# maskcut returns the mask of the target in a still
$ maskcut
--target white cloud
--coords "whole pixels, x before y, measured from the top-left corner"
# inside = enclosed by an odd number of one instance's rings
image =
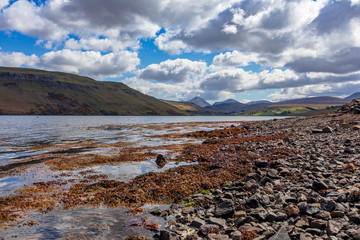
[[[250,64],[250,62],[256,62],[258,63],[262,61],[261,57],[257,54],[246,54],[235,50],[231,52],[221,53],[213,58],[213,64],[216,66],[222,66],[220,67],[229,66],[238,66],[238,67],[242,66],[246,66]]]
[[[140,62],[137,53],[125,51],[116,53],[117,54],[111,53],[103,55],[99,52],[93,51],[88,51],[84,52],[80,51],[65,50],[51,51],[46,53],[39,57],[35,55],[28,56],[23,53],[19,52],[5,53],[0,51],[0,65],[4,66],[19,67],[23,66],[23,65],[42,69],[62,71],[83,75],[96,78],[99,80],[105,77],[119,77],[124,72],[133,71]]]
[[[25,53],[17,52],[8,53],[4,52],[0,52],[0,64],[1,66],[16,67],[20,67],[23,65],[31,66],[35,66],[38,64],[39,60],[37,56],[33,54],[34,55],[29,56],[24,54]]]
[[[117,77],[121,76],[121,73],[135,70],[136,66],[141,63],[136,53],[126,51],[106,54],[104,55],[97,51],[75,51],[66,49],[64,50],[48,52],[41,56],[39,65],[44,68],[69,72],[77,74],[90,76],[102,79],[104,77]]]
[[[138,71],[138,77],[147,80],[155,80],[159,82],[170,82],[177,83],[181,82],[190,81],[195,77],[199,77],[199,76],[203,75],[206,69],[206,62],[191,61],[187,59],[177,59],[175,60],[167,60],[158,64],[152,64],[143,69]]]
[[[10,1],[8,0],[0,0],[0,10],[8,5]]]

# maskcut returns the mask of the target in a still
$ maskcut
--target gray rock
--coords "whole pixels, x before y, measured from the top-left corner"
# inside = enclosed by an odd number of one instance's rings
[[[190,227],[199,228],[203,225],[205,225],[205,221],[199,218],[196,218],[191,222]]]
[[[318,214],[321,210],[319,207],[311,205],[307,205],[305,213],[308,215],[313,215]]]
[[[329,236],[337,235],[340,231],[342,227],[343,226],[339,223],[335,221],[331,220],[329,222],[328,220],[326,227],[326,231]]]
[[[254,180],[259,181],[261,180],[261,176],[259,174],[255,173],[251,173],[246,176],[246,181]]]
[[[316,219],[312,221],[311,222],[310,227],[313,228],[321,229],[321,230],[325,229],[327,223],[326,222],[326,221],[320,219]]]
[[[324,210],[330,212],[334,210],[336,205],[336,202],[334,200],[327,198],[323,198],[320,200],[321,208]]]
[[[219,204],[216,208],[214,214],[215,217],[228,218],[233,216],[235,212],[234,205],[233,201],[226,199],[226,200]]]
[[[206,219],[206,223],[209,224],[213,225],[217,225],[221,228],[219,229],[222,229],[226,228],[226,220],[219,218],[210,217],[207,221]]]
[[[332,133],[335,131],[330,127],[328,126],[322,129],[323,134],[324,133]]]
[[[269,239],[272,240],[291,240],[291,239],[285,227],[283,227],[285,226],[281,227],[277,233]]]

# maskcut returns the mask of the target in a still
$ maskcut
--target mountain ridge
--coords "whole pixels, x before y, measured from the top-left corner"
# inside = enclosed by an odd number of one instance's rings
[[[28,114],[35,115],[188,115],[190,114],[155,98],[141,93],[129,87],[122,83],[116,82],[97,81],[91,78],[60,72],[56,72],[24,68],[10,68],[0,67],[0,113],[20,115]]]

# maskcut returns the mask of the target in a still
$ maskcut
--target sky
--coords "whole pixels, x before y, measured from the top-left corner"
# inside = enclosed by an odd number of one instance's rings
[[[360,0],[226,0],[32,0],[0,0],[0,66],[13,67],[24,67],[67,72],[90,77],[100,81],[114,81],[121,82],[144,93],[161,99],[178,100],[188,100],[198,95],[210,102],[232,98],[243,102],[266,99],[271,101],[318,96],[333,96],[344,97],[360,90]]]

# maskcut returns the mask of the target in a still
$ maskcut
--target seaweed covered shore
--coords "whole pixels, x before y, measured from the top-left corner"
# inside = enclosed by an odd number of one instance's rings
[[[296,118],[256,122],[238,122],[230,126],[208,131],[199,131],[183,133],[169,133],[157,137],[167,140],[183,138],[197,138],[201,143],[167,147],[177,153],[170,161],[192,163],[159,172],[152,172],[140,175],[127,182],[109,179],[105,176],[92,175],[84,170],[84,180],[71,183],[71,179],[66,182],[60,180],[37,182],[30,186],[18,190],[16,194],[0,198],[0,220],[3,227],[20,220],[22,216],[34,212],[46,213],[55,209],[69,209],[86,206],[117,208],[123,206],[132,208],[130,212],[135,214],[144,211],[141,207],[145,204],[154,203],[173,204],[165,211],[150,211],[155,215],[168,221],[167,226],[160,226],[146,222],[141,226],[153,231],[153,237],[159,239],[324,239],[360,239],[360,194],[359,163],[360,115],[338,113],[304,118]],[[42,163],[51,169],[73,169],[86,165],[114,164],[119,162],[158,156],[154,151],[141,151],[136,148],[130,148],[116,157],[82,156],[77,159],[70,155],[50,158]],[[165,153],[164,161],[168,160]]]

